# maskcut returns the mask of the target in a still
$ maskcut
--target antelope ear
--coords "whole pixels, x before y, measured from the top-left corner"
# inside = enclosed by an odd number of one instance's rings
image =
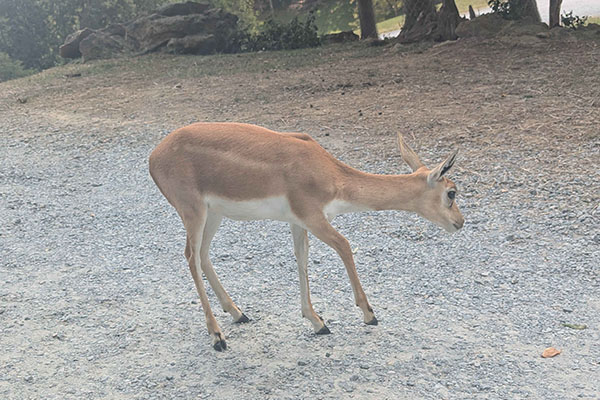
[[[442,176],[452,167],[455,161],[458,151],[458,150],[452,154],[443,162],[433,169],[429,174],[427,180],[430,186],[434,186],[437,181],[441,180]]]
[[[424,166],[424,165],[420,160],[416,153],[406,144],[401,134],[398,132],[397,140],[402,159],[410,166],[413,171],[415,171],[420,168]]]

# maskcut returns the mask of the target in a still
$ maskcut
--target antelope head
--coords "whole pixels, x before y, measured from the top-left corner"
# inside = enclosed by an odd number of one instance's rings
[[[454,182],[444,176],[453,165],[456,159],[457,151],[452,154],[444,161],[432,169],[427,168],[421,161],[417,155],[404,141],[401,135],[398,133],[398,143],[402,158],[411,168],[419,183],[416,192],[416,200],[413,204],[415,212],[425,218],[443,228],[448,232],[453,233],[461,229],[464,223],[464,218],[459,209],[456,203],[457,188]]]

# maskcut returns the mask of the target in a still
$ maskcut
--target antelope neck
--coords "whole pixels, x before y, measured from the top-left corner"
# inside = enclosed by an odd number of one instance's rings
[[[388,175],[371,174],[356,170],[351,170],[346,173],[346,181],[342,186],[340,199],[356,205],[356,206],[376,210],[393,210],[414,211],[422,190],[416,174]]]

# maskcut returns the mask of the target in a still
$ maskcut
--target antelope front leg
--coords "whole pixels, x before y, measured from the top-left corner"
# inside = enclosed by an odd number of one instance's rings
[[[369,325],[377,325],[378,322],[369,303],[360,283],[353,258],[351,249],[347,239],[333,228],[323,215],[312,220],[308,229],[318,238],[331,247],[339,254],[344,264],[351,283],[355,299],[355,304],[362,310],[364,317],[364,322]]]
[[[298,225],[290,224],[293,239],[295,256],[296,256],[299,274],[302,316],[308,319],[312,324],[316,334],[328,334],[331,332],[324,323],[322,318],[314,311],[310,299],[310,294],[307,270],[308,256],[308,240],[307,231]]]
[[[222,220],[222,216],[209,212],[207,218],[203,234],[202,243],[200,251],[201,267],[209,283],[213,289],[224,311],[230,313],[236,323],[241,323],[249,322],[249,319],[236,305],[223,287],[215,271],[209,258],[209,250],[211,242]]]
[[[182,216],[183,221],[187,232],[187,242],[185,254],[188,259],[189,267],[199,296],[201,301],[202,308],[205,314],[206,322],[208,331],[212,338],[213,348],[218,351],[224,351],[227,347],[224,335],[221,330],[211,309],[204,285],[202,279],[202,272],[200,250],[202,238],[207,216],[207,210],[205,206],[201,205],[195,213],[191,213]]]

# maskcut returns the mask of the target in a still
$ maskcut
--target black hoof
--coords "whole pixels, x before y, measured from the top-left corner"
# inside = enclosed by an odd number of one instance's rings
[[[213,346],[213,347],[215,350],[220,352],[226,350],[227,348],[227,346],[225,340],[220,340],[216,342],[215,342]]]
[[[365,323],[368,325],[378,325],[378,319],[377,321],[376,317],[372,317],[374,318],[368,322]]]
[[[320,330],[315,333],[318,335],[322,335],[329,334],[331,333],[329,329],[324,325]]]
[[[250,320],[243,312],[241,316],[237,321],[236,319],[235,323],[246,323],[250,321]]]

